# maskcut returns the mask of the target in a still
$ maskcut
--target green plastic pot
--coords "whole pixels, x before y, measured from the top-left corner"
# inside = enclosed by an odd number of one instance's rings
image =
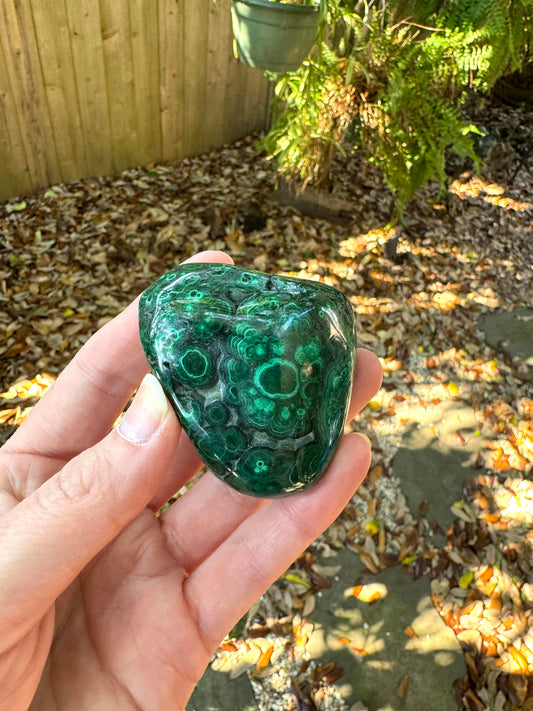
[[[295,5],[264,0],[232,0],[232,18],[233,32],[237,46],[239,59],[247,65],[264,70],[283,72],[297,70],[311,50],[317,34],[320,16],[319,5]]]

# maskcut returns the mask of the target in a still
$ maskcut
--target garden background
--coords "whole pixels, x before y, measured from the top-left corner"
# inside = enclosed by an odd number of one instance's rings
[[[375,450],[369,477],[338,520],[261,599],[221,646],[190,704],[190,709],[319,709],[515,711],[533,709],[533,506],[532,293],[533,175],[527,146],[533,145],[533,114],[527,104],[508,106],[498,96],[474,93],[463,108],[467,120],[482,125],[493,139],[478,168],[467,158],[449,157],[447,190],[430,181],[408,204],[401,224],[390,225],[392,195],[378,166],[369,163],[363,151],[334,155],[328,190],[295,193],[281,185],[274,164],[254,146],[267,124],[270,87],[262,75],[233,59],[228,1],[203,6],[159,0],[156,14],[133,0],[115,7],[105,0],[84,10],[32,1],[2,3],[2,21],[11,31],[0,33],[0,152],[3,167],[0,211],[1,437],[6,439],[82,344],[160,274],[200,249],[225,249],[241,266],[322,281],[341,288],[354,305],[360,344],[376,351],[386,374],[381,392],[351,426],[368,434]]]

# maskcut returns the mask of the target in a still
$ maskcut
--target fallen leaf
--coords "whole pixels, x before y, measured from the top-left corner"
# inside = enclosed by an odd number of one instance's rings
[[[400,698],[404,700],[406,699],[408,691],[410,680],[410,675],[404,675],[401,679],[398,685],[397,689],[397,693]]]

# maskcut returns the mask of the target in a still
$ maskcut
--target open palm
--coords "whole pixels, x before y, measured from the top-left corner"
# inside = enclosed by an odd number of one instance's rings
[[[139,341],[136,302],[100,331],[82,349],[0,453],[0,710],[15,711],[30,708],[62,710],[182,710],[220,640],[261,594],[338,515],[366,474],[370,456],[367,442],[356,434],[345,436],[325,476],[311,490],[283,499],[263,501],[236,492],[208,472],[159,518],[154,513],[199,470],[200,461],[152,376],[146,378],[120,427],[111,427],[149,368]],[[377,359],[367,351],[359,349],[350,416],[363,407],[379,387],[381,372]],[[231,261],[225,254],[214,252],[196,256],[196,261]]]

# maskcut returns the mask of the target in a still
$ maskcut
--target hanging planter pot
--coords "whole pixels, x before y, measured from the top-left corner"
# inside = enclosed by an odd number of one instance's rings
[[[320,18],[319,4],[307,5],[284,3],[274,0],[232,0],[231,12],[234,37],[236,41],[239,59],[247,65],[264,70],[283,72],[296,70],[307,56],[311,50],[316,37]]]

